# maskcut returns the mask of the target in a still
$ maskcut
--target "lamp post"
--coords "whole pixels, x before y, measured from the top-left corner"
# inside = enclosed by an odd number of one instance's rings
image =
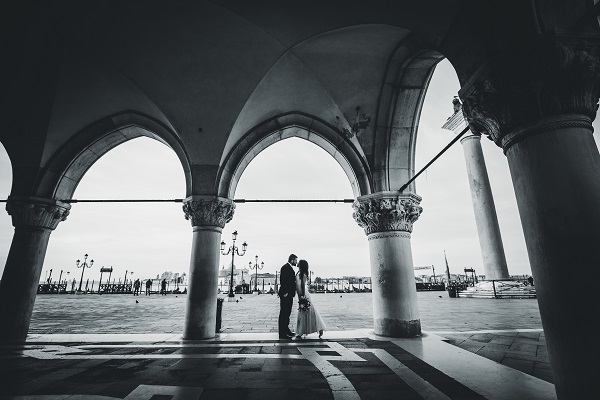
[[[81,292],[82,282],[82,281],[84,274],[85,268],[91,268],[93,264],[93,260],[90,261],[89,266],[87,263],[88,254],[85,254],[83,263],[80,262],[80,260],[77,260],[76,263],[77,268],[82,268],[82,275],[81,275],[79,287],[78,292]]]
[[[239,253],[239,248],[235,244],[237,238],[238,232],[234,231],[232,235],[232,239],[233,243],[229,248],[227,252],[225,252],[225,248],[226,244],[223,240],[221,243],[221,254],[226,256],[231,253],[232,255],[231,277],[229,287],[230,285],[228,296],[231,301],[235,296],[233,285],[234,265],[234,259],[236,252],[239,256],[243,256],[245,253],[247,248],[247,244],[245,241],[242,246],[242,254]]]
[[[251,269],[255,269],[255,283],[253,292],[257,292],[258,291],[257,286],[257,272],[260,268],[262,270],[264,267],[264,262],[261,262],[260,266],[258,263],[258,257],[256,254],[255,259],[255,263],[253,267],[252,262],[249,262],[249,268]]]

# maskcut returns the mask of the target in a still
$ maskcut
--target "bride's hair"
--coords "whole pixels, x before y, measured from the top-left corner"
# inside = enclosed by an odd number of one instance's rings
[[[298,265],[300,275],[305,275],[307,278],[309,274],[309,265],[307,261],[305,260],[299,260]]]

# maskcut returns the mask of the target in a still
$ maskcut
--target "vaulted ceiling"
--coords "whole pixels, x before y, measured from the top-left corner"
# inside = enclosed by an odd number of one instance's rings
[[[289,113],[307,115],[340,132],[350,133],[358,113],[370,116],[368,127],[344,138],[366,162],[374,181],[372,190],[390,189],[411,174],[411,156],[422,98],[435,64],[445,55],[452,62],[462,83],[466,82],[486,58],[519,38],[535,33],[531,19],[561,25],[547,16],[555,15],[533,1],[505,6],[499,1],[485,7],[476,1],[451,0],[397,1],[227,1],[150,1],[56,2],[24,2],[2,14],[3,53],[9,61],[2,65],[3,90],[1,139],[11,158],[18,181],[25,182],[19,191],[32,191],[40,174],[79,133],[111,116],[116,127],[119,114],[135,113],[173,133],[186,168],[210,181],[239,141],[260,124]],[[567,12],[575,13],[587,3],[582,1]],[[500,28],[511,32],[501,40],[497,40]],[[490,24],[490,9],[496,13]],[[504,24],[510,19],[510,29]]]

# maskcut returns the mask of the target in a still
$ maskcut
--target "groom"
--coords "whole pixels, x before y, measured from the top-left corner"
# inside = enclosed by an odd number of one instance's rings
[[[280,287],[278,293],[280,300],[280,312],[278,321],[279,339],[291,339],[294,335],[289,328],[289,323],[293,302],[293,298],[296,292],[295,273],[293,267],[297,265],[298,258],[295,254],[291,254],[288,259],[288,262],[281,267],[280,274]]]

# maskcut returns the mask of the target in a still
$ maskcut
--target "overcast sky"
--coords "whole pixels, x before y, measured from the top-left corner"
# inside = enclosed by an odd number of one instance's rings
[[[145,279],[167,271],[188,272],[192,234],[190,222],[185,220],[179,203],[125,204],[81,204],[73,204],[70,216],[51,235],[41,279],[53,268],[52,278],[57,280],[61,270],[70,271],[69,279],[79,279],[81,272],[74,264],[87,253],[95,261],[93,267],[85,272],[85,278],[98,280],[100,266],[114,267],[113,277],[123,278],[126,270],[134,272],[133,278]],[[244,257],[236,257],[236,265],[247,265],[257,254],[266,267],[261,272],[276,272],[291,252],[308,261],[316,276],[335,277],[346,275],[370,276],[367,237],[353,219],[351,205],[342,203],[324,204],[262,204],[238,204],[233,219],[223,230],[223,240],[230,246],[232,231],[239,231],[238,244],[247,241],[249,250]],[[444,249],[453,274],[473,267],[479,275],[484,273],[467,178],[462,144],[456,143],[417,180],[417,192],[422,198],[423,213],[415,224],[411,242],[415,266],[435,265],[437,275],[444,272]],[[282,141],[266,149],[247,167],[240,180],[235,197],[249,199],[287,199],[308,198],[341,199],[353,197],[349,182],[341,168],[331,156],[312,143],[295,138]],[[184,175],[175,153],[159,142],[146,138],[139,138],[118,146],[97,162],[83,178],[75,193],[78,199],[135,198],[181,198],[185,196]],[[482,144],[493,192],[510,274],[531,274],[506,158],[495,144],[483,137]],[[439,128],[452,113],[452,99],[460,88],[451,64],[444,60],[438,66],[431,82],[422,113],[417,141],[416,165],[419,170],[453,138],[453,133]],[[3,270],[13,233],[9,215],[0,212],[0,266]],[[11,180],[10,163],[4,149],[0,147],[0,197],[6,198],[10,192]],[[228,266],[232,258],[221,256],[221,265]]]

